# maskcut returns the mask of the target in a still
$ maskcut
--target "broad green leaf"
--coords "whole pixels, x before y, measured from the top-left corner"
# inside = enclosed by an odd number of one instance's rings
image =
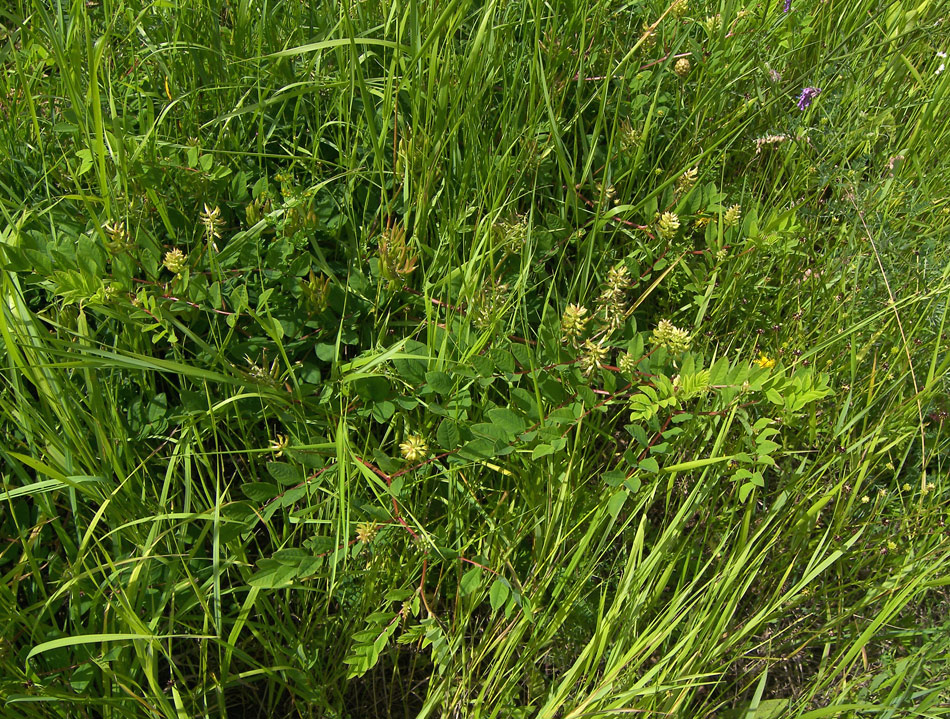
[[[497,408],[489,410],[487,414],[491,422],[504,431],[511,438],[524,431],[526,424],[523,418],[518,414],[512,410],[507,408]]]
[[[616,519],[628,496],[626,489],[622,489],[622,490],[615,492],[608,501],[607,505],[607,509],[612,519]]]
[[[531,458],[534,460],[553,454],[555,451],[551,445],[545,443],[537,444],[532,451]]]
[[[258,570],[249,580],[249,586],[270,589],[290,585],[296,576],[299,567],[295,564],[285,564],[273,559],[263,559],[258,561]]]
[[[256,502],[262,502],[270,500],[276,497],[280,494],[280,490],[276,484],[268,482],[251,482],[241,485],[241,490],[247,497]]]
[[[492,584],[489,592],[490,598],[491,609],[496,612],[504,605],[508,598],[510,593],[509,585],[503,580],[497,577]]]
[[[304,480],[304,475],[301,469],[290,464],[282,462],[268,462],[266,466],[268,472],[272,479],[282,485],[291,485],[299,483]]]
[[[441,449],[448,451],[456,449],[460,442],[460,434],[458,426],[456,422],[450,419],[446,418],[440,424],[436,434],[436,439]]]
[[[465,596],[477,589],[480,584],[482,571],[479,567],[474,567],[466,572],[461,579],[460,584],[460,592],[462,596]]]
[[[638,463],[639,468],[651,473],[658,473],[660,469],[658,461],[653,457],[647,457]]]
[[[453,390],[455,383],[451,375],[440,371],[430,371],[425,374],[426,381],[431,389],[440,394],[445,395],[449,395]]]

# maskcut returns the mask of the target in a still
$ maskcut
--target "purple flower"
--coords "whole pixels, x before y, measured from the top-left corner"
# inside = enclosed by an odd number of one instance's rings
[[[784,7],[784,12],[786,13],[790,12],[791,8],[791,0],[785,0]]]
[[[821,88],[807,87],[802,90],[798,103],[797,102],[799,110],[804,111],[811,105],[813,99],[821,92]]]

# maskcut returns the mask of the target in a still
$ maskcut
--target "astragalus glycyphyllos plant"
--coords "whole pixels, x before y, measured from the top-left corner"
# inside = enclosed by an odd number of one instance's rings
[[[944,53],[949,38],[940,3],[704,2],[363,2],[338,6],[291,1],[49,3],[19,0],[0,13],[0,456],[0,699],[9,717],[603,717],[631,713],[684,717],[948,716],[947,357],[950,211]]]

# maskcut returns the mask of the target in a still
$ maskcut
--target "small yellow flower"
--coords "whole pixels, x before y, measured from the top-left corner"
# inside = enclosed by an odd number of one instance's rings
[[[225,223],[222,217],[220,208],[216,206],[213,210],[205,203],[203,209],[199,216],[200,222],[204,227],[209,240],[213,240],[221,237],[221,232]]]
[[[417,461],[425,458],[428,450],[428,446],[424,439],[421,435],[416,434],[410,436],[403,442],[399,445],[402,456],[409,461]]]
[[[103,227],[109,238],[106,243],[107,248],[111,254],[116,255],[128,250],[133,246],[126,228],[124,220],[116,223],[108,222]]]
[[[576,337],[582,334],[590,318],[586,316],[589,312],[585,307],[575,304],[569,304],[565,310],[562,316],[561,326],[562,334],[567,337]]]
[[[627,288],[631,281],[628,269],[625,265],[618,265],[609,269],[606,283],[609,290],[614,293],[621,292]]]
[[[723,220],[724,226],[728,228],[731,227],[736,226],[741,218],[741,207],[739,204],[735,204],[729,208],[724,215]]]
[[[281,457],[283,453],[284,449],[286,449],[289,443],[289,438],[283,434],[279,434],[270,442],[269,446],[270,450],[275,453],[275,457]]]
[[[642,137],[641,132],[633,127],[629,121],[625,120],[621,126],[620,137],[621,148],[626,151],[630,151],[636,149],[640,144]]]
[[[660,217],[657,226],[657,232],[662,239],[671,239],[676,233],[680,226],[680,222],[678,217],[675,213],[669,212],[665,212]]]
[[[357,541],[365,544],[371,542],[375,537],[378,532],[378,525],[374,522],[370,521],[357,524],[356,531]]]
[[[165,254],[163,264],[169,271],[178,274],[185,267],[187,256],[180,249],[176,248]]]
[[[861,500],[862,504],[866,504],[870,502],[870,500],[869,496],[865,495],[861,497]]]
[[[691,339],[689,333],[682,329],[676,327],[668,320],[662,319],[652,333],[651,338],[652,343],[658,346],[666,347],[669,352],[674,355],[681,354],[689,350]]]
[[[761,368],[769,369],[775,367],[777,361],[773,358],[768,357],[765,353],[760,353],[760,357],[754,362]]]
[[[637,360],[630,352],[625,352],[620,356],[619,363],[619,369],[625,374],[632,374],[636,368]]]
[[[692,188],[696,181],[698,176],[698,167],[694,167],[686,170],[676,181],[675,188],[677,194],[683,194]]]
[[[586,340],[583,346],[584,350],[584,354],[581,358],[580,364],[585,375],[589,375],[596,369],[602,369],[608,353],[608,349],[599,342],[595,344],[590,340]]]

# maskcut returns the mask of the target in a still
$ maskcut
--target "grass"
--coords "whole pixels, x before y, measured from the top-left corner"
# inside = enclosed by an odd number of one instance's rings
[[[0,293],[0,697],[8,717],[606,717],[626,714],[722,718],[950,717],[948,466],[950,164],[946,156],[949,28],[940,2],[768,2],[389,2],[17,0],[0,10]],[[804,87],[821,89],[806,109],[797,106]]]

